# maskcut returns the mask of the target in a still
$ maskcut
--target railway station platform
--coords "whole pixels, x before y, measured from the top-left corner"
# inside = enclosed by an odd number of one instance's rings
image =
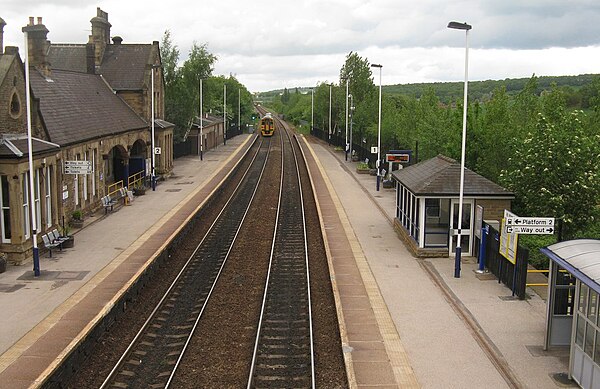
[[[476,277],[474,260],[466,258],[460,279],[453,278],[453,260],[449,258],[417,259],[411,256],[393,230],[391,223],[394,213],[394,191],[390,189],[375,190],[375,177],[356,174],[354,163],[344,161],[344,155],[313,139],[305,138],[307,154],[321,211],[338,307],[344,350],[352,386],[358,388],[397,388],[414,387],[437,388],[545,388],[560,387],[550,375],[567,371],[567,353],[542,351],[545,310],[545,302],[534,293],[525,301],[510,299],[510,291],[494,280]],[[75,248],[53,252],[52,260],[44,253],[41,258],[42,275],[34,279],[29,265],[8,268],[0,277],[0,389],[34,388],[65,354],[65,349],[79,341],[78,337],[112,300],[112,296],[126,286],[182,222],[193,210],[189,204],[210,193],[239,155],[251,136],[241,135],[206,153],[202,162],[197,156],[177,159],[173,177],[157,186],[156,192],[148,191],[132,203],[104,216],[104,212],[86,219],[86,226],[75,234]],[[113,269],[123,269],[119,277],[114,277]]]
[[[568,349],[543,351],[546,308],[545,301],[532,290],[528,289],[529,298],[523,301],[511,297],[511,291],[490,275],[478,275],[476,258],[463,258],[461,278],[454,278],[454,258],[417,259],[411,255],[392,227],[395,210],[395,189],[376,189],[376,177],[357,173],[356,164],[345,160],[344,153],[313,137],[305,137],[315,161],[312,168],[323,176],[323,182],[314,184],[322,206],[325,233],[329,238],[334,283],[342,306],[342,326],[346,327],[345,349],[352,362],[356,387],[493,388],[545,388],[578,386],[563,379],[568,369]]]

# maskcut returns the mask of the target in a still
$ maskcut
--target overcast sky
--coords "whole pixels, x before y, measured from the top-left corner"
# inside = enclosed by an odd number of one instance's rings
[[[464,76],[465,32],[446,28],[449,21],[467,22],[474,27],[469,34],[469,80],[503,79],[536,75],[573,75],[600,72],[600,0],[482,0],[478,1],[444,0],[216,0],[165,0],[107,0],[92,2],[85,0],[2,0],[0,15],[7,24],[4,29],[4,45],[19,45],[23,54],[23,36],[21,29],[31,16],[41,16],[49,31],[48,40],[58,43],[86,43],[91,29],[89,20],[95,16],[97,5],[108,13],[112,36],[120,35],[125,43],[148,43],[161,40],[165,30],[169,29],[174,43],[179,47],[182,62],[186,58],[193,41],[208,44],[209,51],[218,57],[214,74],[234,74],[250,91],[263,91],[286,87],[313,86],[320,82],[338,82],[340,69],[348,52],[354,51],[371,62],[383,64],[382,84],[445,81],[462,81]]]

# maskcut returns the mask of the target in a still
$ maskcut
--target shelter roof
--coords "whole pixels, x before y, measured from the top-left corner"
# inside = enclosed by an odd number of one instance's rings
[[[428,160],[397,170],[392,173],[392,177],[405,186],[413,193],[418,196],[459,196],[460,184],[460,163],[448,157],[439,155]],[[514,198],[514,194],[499,185],[476,173],[465,167],[464,178],[464,196],[473,197],[506,197],[508,200]]]
[[[541,249],[540,251],[561,267],[566,270],[591,288],[600,294],[600,240],[594,239],[576,239],[574,240],[559,242]]]

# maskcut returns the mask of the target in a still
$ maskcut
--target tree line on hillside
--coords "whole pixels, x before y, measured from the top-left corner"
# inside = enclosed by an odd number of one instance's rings
[[[188,56],[183,65],[179,67],[179,50],[172,40],[170,31],[166,30],[163,36],[160,49],[165,85],[165,108],[166,120],[175,124],[174,139],[175,143],[182,142],[191,125],[193,120],[200,112],[200,82],[202,78],[202,96],[203,114],[210,113],[217,116],[223,116],[224,84],[226,88],[226,110],[229,123],[237,125],[239,116],[241,126],[252,123],[251,117],[254,111],[252,96],[245,86],[240,83],[233,75],[226,76],[216,76],[212,74],[217,57],[209,52],[206,44],[193,43]],[[238,97],[240,109],[238,113]]]
[[[516,194],[513,209],[518,215],[552,217],[560,219],[563,239],[597,234],[591,230],[598,225],[600,189],[600,77],[591,77],[578,89],[587,91],[587,110],[574,109],[568,90],[553,84],[546,88],[540,88],[540,79],[534,75],[524,83],[522,87],[509,93],[507,86],[500,82],[485,99],[473,99],[469,93],[467,126],[466,167],[504,186]],[[437,85],[429,85],[417,96],[409,94],[383,92],[381,133],[382,155],[393,149],[412,149],[421,161],[443,154],[460,161],[463,105],[462,95],[456,95],[453,101],[444,102],[438,95]],[[377,144],[378,88],[374,83],[369,61],[351,51],[340,70],[340,77],[337,83],[323,82],[314,87],[314,126],[329,132],[330,89],[331,93],[331,131],[344,137],[346,80],[355,105],[353,124],[355,143],[369,147]],[[311,93],[285,90],[268,104],[298,126],[311,126]]]

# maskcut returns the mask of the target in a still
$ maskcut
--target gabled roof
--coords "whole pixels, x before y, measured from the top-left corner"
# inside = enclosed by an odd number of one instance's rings
[[[418,196],[459,196],[460,182],[460,163],[448,157],[439,155],[431,159],[419,163],[393,172],[392,174],[393,178],[404,185],[413,193]],[[514,194],[502,187],[465,167],[463,195],[470,197],[499,197],[514,198]]]
[[[39,101],[40,113],[51,141],[62,146],[83,142],[88,140],[134,130],[148,128],[148,124],[143,120],[120,98],[113,92],[101,76],[83,73],[56,70],[52,71],[50,79],[46,79],[37,71],[32,68],[31,75],[31,86],[35,99]]]
[[[12,54],[0,54],[0,86],[2,85],[6,76],[12,65],[13,61],[17,58],[17,54],[10,55]]]
[[[144,88],[144,77],[147,65],[151,64],[150,56],[152,51],[153,44],[109,44],[106,47],[101,66],[101,73],[109,83],[114,90],[140,90]]]
[[[87,73],[87,69],[86,44],[51,44],[48,53],[48,61],[50,62],[52,69],[65,70]]]

